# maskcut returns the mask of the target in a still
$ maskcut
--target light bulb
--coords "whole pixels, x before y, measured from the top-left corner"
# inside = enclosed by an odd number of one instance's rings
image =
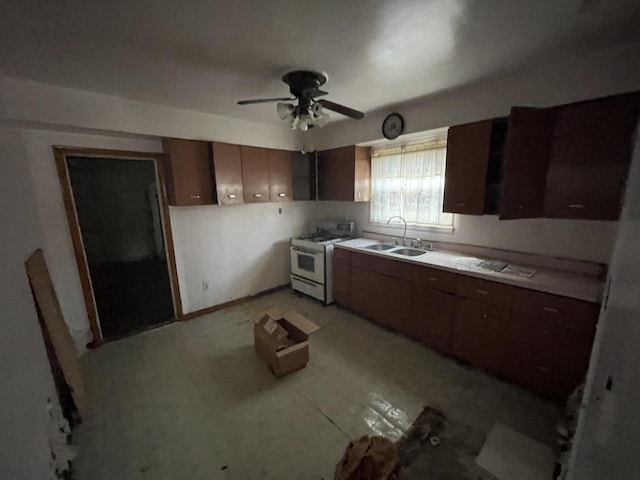
[[[311,123],[310,120],[309,116],[305,115],[304,115],[300,117],[300,120],[298,125],[297,128],[302,131],[307,131],[310,123]]]
[[[311,112],[314,117],[318,117],[322,115],[323,113],[323,109],[322,105],[318,102],[315,102],[311,107]]]
[[[314,124],[321,128],[323,127],[329,122],[330,118],[329,114],[325,113],[323,113],[317,117]]]
[[[294,111],[294,107],[292,104],[286,103],[278,103],[277,106],[277,113],[281,120],[286,120],[289,115]]]
[[[297,128],[299,125],[301,120],[299,116],[292,116],[292,120],[290,126],[293,129]]]

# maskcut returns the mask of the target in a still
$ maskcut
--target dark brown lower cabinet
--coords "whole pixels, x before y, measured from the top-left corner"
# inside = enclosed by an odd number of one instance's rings
[[[519,288],[369,254],[336,248],[334,254],[334,294],[336,302],[380,324],[398,331],[424,344],[519,385],[542,396],[565,400],[584,379],[588,366],[599,312],[599,305],[565,297]]]
[[[509,348],[511,311],[502,308],[483,304],[472,300],[460,298],[456,300],[451,340],[451,353],[456,357],[474,365],[498,376],[504,376]]]
[[[455,297],[446,293],[419,285],[414,284],[413,289],[412,315],[407,329],[404,333],[417,340],[444,353],[450,353],[451,330],[453,318]]]
[[[350,308],[351,274],[351,252],[343,249],[335,249],[334,252],[332,264],[333,270],[333,291],[335,304],[336,303],[346,308]]]
[[[388,327],[401,331],[406,330],[406,325],[410,321],[411,291],[411,283],[401,279],[391,277],[353,266],[351,270],[351,308],[358,313]]]

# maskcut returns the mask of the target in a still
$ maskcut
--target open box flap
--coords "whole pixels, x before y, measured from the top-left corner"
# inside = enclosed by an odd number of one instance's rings
[[[310,320],[298,313],[293,310],[290,310],[283,315],[283,318],[301,331],[307,335],[309,335],[315,332],[321,328]]]
[[[251,316],[251,320],[253,324],[259,324],[265,314],[275,321],[280,320],[282,317],[280,310],[276,307],[268,307],[257,311]]]

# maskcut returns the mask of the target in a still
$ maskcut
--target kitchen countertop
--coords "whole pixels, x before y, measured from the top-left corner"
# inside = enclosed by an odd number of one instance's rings
[[[365,246],[385,242],[364,238],[358,238],[337,243],[333,246],[380,257],[390,258],[409,263],[426,266],[487,280],[519,287],[596,303],[600,303],[603,287],[603,281],[598,278],[561,270],[555,270],[535,267],[536,272],[531,278],[513,274],[480,270],[463,265],[465,259],[472,259],[473,257],[455,252],[442,250],[430,251],[423,255],[416,257],[407,257],[396,254],[364,249]],[[481,260],[491,260],[489,257]]]

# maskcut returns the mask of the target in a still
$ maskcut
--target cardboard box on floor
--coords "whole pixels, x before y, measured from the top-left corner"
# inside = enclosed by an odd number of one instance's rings
[[[282,315],[278,308],[271,308],[258,312],[252,316],[252,322],[254,326],[254,343],[256,352],[260,358],[265,361],[275,376],[280,377],[305,367],[309,360],[309,344],[308,339],[310,335],[320,329],[317,325],[297,312],[291,310]]]

